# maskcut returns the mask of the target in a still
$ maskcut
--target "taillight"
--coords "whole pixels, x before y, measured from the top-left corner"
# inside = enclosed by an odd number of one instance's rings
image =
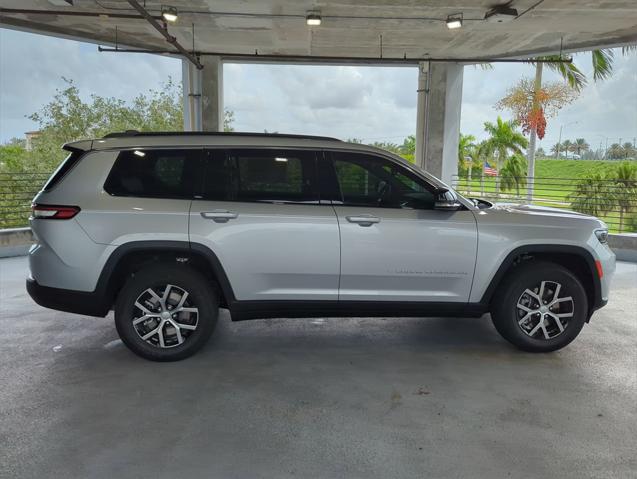
[[[68,206],[48,205],[32,204],[32,218],[37,219],[70,219],[77,215],[80,211],[80,208],[76,206]]]

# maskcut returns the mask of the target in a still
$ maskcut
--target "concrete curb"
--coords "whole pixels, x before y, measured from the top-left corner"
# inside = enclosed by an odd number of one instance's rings
[[[34,242],[34,238],[31,230],[28,226],[23,228],[0,229],[0,258],[26,255],[30,247]]]
[[[624,234],[609,234],[608,242],[610,247],[615,253],[618,260],[624,261],[637,262],[637,233],[626,233]]]

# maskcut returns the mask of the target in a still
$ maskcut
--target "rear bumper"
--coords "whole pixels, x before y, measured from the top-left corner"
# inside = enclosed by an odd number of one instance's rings
[[[44,307],[56,310],[84,315],[103,317],[109,312],[110,305],[107,305],[102,296],[94,292],[88,292],[54,288],[40,285],[32,278],[27,278],[26,283],[27,292],[36,303]]]

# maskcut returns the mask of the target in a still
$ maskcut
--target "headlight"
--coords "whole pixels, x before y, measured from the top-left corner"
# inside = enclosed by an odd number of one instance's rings
[[[595,230],[595,234],[601,244],[606,244],[608,240],[608,229],[597,229],[599,230]]]

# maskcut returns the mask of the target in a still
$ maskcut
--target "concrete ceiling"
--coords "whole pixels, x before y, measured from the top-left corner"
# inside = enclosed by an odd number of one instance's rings
[[[390,0],[359,1],[355,0],[321,1],[287,0],[168,0],[154,1],[148,0],[145,7],[154,15],[160,15],[161,4],[175,6],[179,11],[178,23],[168,25],[169,30],[187,50],[193,46],[192,23],[195,27],[195,50],[200,52],[275,55],[324,56],[344,58],[379,57],[382,48],[383,58],[442,58],[467,59],[517,57],[558,52],[562,41],[565,51],[570,51],[637,43],[637,0],[513,0],[510,5],[517,9],[519,17],[507,23],[496,24],[483,21],[485,13],[496,4],[505,2],[494,0],[456,0],[442,1]],[[73,6],[59,6],[60,0],[0,0],[0,26],[69,37],[112,46],[117,35],[119,44],[142,49],[173,50],[172,46],[142,18],[122,18],[118,15],[138,15],[126,0],[73,0]],[[457,30],[448,30],[444,21],[448,15],[461,12],[465,18],[463,27]],[[308,10],[319,10],[323,18],[322,26],[308,27],[304,18]],[[74,16],[62,14],[75,12],[98,13],[102,16]],[[48,13],[15,13],[7,9],[29,9]]]

